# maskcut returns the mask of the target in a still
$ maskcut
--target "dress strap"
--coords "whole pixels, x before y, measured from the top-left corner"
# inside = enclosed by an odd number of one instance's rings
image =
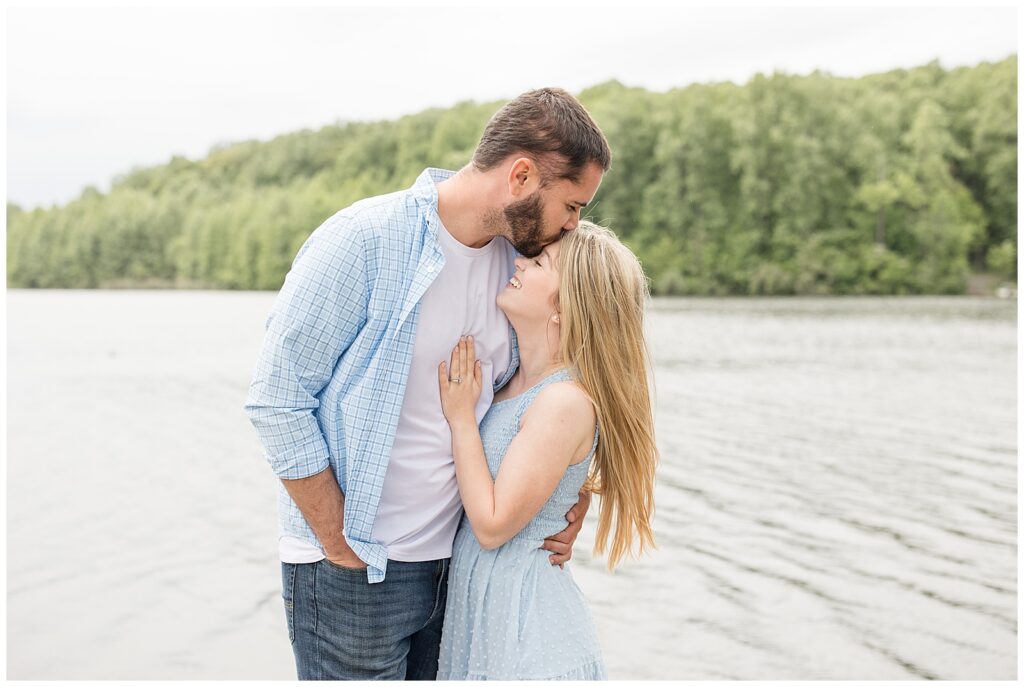
[[[556,382],[571,380],[571,376],[567,368],[560,368],[543,379],[522,395],[524,402],[529,403],[546,387]]]
[[[563,367],[547,376],[528,390],[517,397],[516,418],[517,423],[522,417],[531,403],[542,390],[551,384],[561,381],[571,380],[571,376],[567,368]]]

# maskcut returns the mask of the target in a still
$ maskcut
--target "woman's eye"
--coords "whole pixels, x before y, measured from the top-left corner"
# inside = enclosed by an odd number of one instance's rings
[[[534,259],[533,262],[539,267],[541,266],[538,260]]]

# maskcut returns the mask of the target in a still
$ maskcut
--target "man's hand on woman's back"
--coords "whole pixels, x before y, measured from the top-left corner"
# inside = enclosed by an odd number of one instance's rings
[[[579,500],[566,515],[566,520],[570,523],[567,527],[557,534],[545,540],[544,544],[541,548],[553,552],[549,559],[553,565],[564,566],[564,563],[570,560],[572,556],[573,545],[580,531],[591,501],[591,493],[587,491],[581,491]]]

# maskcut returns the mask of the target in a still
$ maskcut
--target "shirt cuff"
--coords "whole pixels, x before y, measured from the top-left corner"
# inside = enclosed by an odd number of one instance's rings
[[[281,479],[302,479],[321,473],[330,466],[329,451],[325,443],[321,437],[274,456],[267,455],[268,460],[276,476]]]

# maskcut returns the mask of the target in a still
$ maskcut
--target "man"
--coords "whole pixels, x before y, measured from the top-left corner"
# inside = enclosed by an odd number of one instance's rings
[[[461,334],[473,335],[488,384],[478,403],[478,422],[519,363],[514,333],[494,299],[514,272],[516,252],[531,258],[577,224],[581,208],[591,202],[612,159],[606,139],[580,103],[560,88],[525,92],[500,110],[488,123],[471,163],[457,173],[427,168],[409,190],[363,200],[329,218],[301,247],[268,319],[264,344],[245,405],[282,487],[279,499],[283,591],[289,631],[300,679],[435,679],[452,543],[462,513],[448,427],[442,413],[436,378],[437,366]],[[544,543],[554,565],[566,562],[589,505],[589,495],[584,494],[567,516],[569,527]]]

